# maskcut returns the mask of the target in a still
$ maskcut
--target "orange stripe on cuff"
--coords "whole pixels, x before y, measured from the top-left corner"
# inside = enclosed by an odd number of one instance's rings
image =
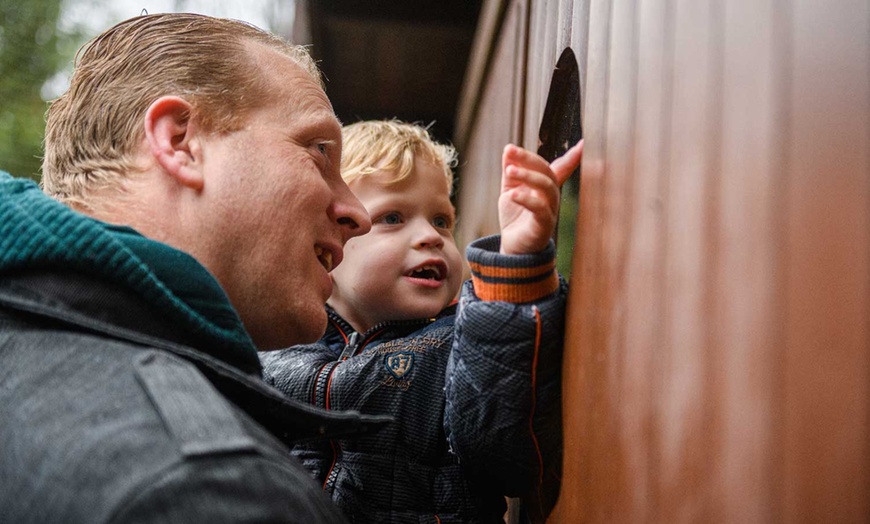
[[[529,267],[514,267],[485,265],[474,262],[468,262],[472,272],[484,277],[492,277],[512,279],[522,279],[539,277],[551,271],[555,268],[555,260],[552,260],[545,264]]]
[[[559,283],[557,275],[551,268],[551,275],[541,280],[528,283],[487,282],[472,273],[472,279],[475,293],[482,301],[502,301],[514,303],[524,303],[536,301],[553,293],[558,289]]]

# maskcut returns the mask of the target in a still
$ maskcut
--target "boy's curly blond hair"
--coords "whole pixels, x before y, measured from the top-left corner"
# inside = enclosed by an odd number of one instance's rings
[[[379,171],[394,173],[393,184],[407,178],[413,172],[415,159],[423,159],[442,169],[450,192],[453,188],[453,175],[452,168],[456,166],[457,156],[455,148],[450,145],[437,143],[430,135],[427,128],[393,119],[387,120],[363,121],[344,126],[342,130],[343,146],[342,150],[341,171],[343,179],[349,184],[361,178]]]

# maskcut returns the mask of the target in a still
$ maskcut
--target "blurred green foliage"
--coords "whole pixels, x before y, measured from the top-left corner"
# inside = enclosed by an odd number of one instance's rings
[[[76,33],[65,33],[57,29],[63,0],[0,0],[0,170],[8,171],[14,175],[39,179],[44,131],[44,116],[48,106],[41,93],[46,82],[70,62],[82,37]]]
[[[556,235],[557,258],[556,263],[557,269],[566,279],[570,280],[573,261],[573,255],[576,237],[576,225],[579,208],[579,171],[575,171],[565,182],[562,188],[558,224]]]

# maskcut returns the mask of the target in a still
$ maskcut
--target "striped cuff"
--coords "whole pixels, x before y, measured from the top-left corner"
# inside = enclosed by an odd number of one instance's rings
[[[555,267],[555,244],[551,241],[545,250],[538,253],[519,255],[503,255],[499,253],[500,243],[500,235],[496,235],[475,240],[467,247],[466,254],[471,271],[472,281],[477,297],[485,301],[504,301],[514,303],[524,303],[536,301],[553,293],[558,289],[559,282]]]

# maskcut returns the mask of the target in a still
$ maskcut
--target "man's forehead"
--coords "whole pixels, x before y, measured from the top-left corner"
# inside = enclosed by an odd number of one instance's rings
[[[273,126],[297,133],[312,134],[340,143],[341,137],[341,126],[327,97],[319,87],[314,87],[309,83],[303,82],[299,83],[296,89],[287,89],[286,86],[273,90],[271,102],[266,104],[261,113],[265,121],[270,121]]]
[[[340,139],[341,125],[328,98],[321,88],[310,80],[301,82],[285,91],[286,94],[281,102],[285,107],[286,113],[296,120],[300,120],[325,132],[329,132]]]
[[[258,69],[262,72],[268,84],[267,88],[271,95],[273,103],[281,112],[304,115],[310,119],[323,119],[325,124],[340,126],[333,109],[331,102],[326,95],[319,80],[291,57],[261,44],[253,43],[249,49]],[[325,120],[333,121],[326,124]]]

